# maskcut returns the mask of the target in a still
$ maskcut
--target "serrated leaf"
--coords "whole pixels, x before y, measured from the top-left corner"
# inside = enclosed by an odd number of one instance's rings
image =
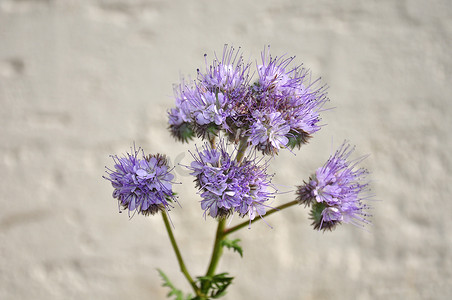
[[[224,239],[223,241],[222,239],[221,245],[226,247],[229,249],[233,249],[234,252],[238,252],[241,257],[243,257],[243,250],[239,244],[237,244],[241,241],[240,239],[236,239],[232,240]]]
[[[209,276],[197,277],[199,281],[200,281],[202,286],[208,286],[206,294],[211,298],[216,299],[222,297],[226,292],[227,287],[232,283],[233,277],[229,277],[227,273],[221,273],[213,276]]]
[[[188,300],[192,299],[192,295],[189,294],[185,296],[183,292],[175,287],[172,283],[168,277],[162,270],[158,269],[156,270],[160,273],[159,274],[163,280],[163,282],[162,286],[170,288],[170,291],[167,295],[168,298],[173,296],[175,297],[174,300]]]

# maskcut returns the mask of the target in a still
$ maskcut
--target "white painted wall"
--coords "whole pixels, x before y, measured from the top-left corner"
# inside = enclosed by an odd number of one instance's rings
[[[306,147],[294,155],[282,152],[272,163],[271,170],[277,173],[274,182],[284,190],[291,190],[326,160],[331,150],[331,139],[336,147],[344,138],[357,145],[356,157],[371,153],[364,165],[372,171],[373,187],[379,201],[374,203],[373,223],[368,232],[344,225],[331,233],[320,233],[310,229],[307,210],[297,207],[266,219],[273,229],[261,222],[233,236],[243,240],[244,259],[231,252],[225,253],[220,269],[237,277],[226,299],[449,299],[452,295],[452,200],[451,78],[452,68],[452,1],[252,1],[74,0],[0,0],[0,202],[0,299],[163,299],[167,291],[162,285],[155,268],[162,268],[181,288],[189,289],[179,271],[160,217],[128,219],[127,214],[118,214],[116,201],[111,198],[112,189],[103,178],[104,166],[113,164],[108,155],[126,152],[133,142],[152,153],[166,153],[174,161],[190,162],[187,150],[195,147],[174,143],[166,129],[166,110],[173,106],[172,87],[182,75],[195,76],[196,68],[204,66],[203,53],[221,52],[224,43],[242,46],[245,56],[257,59],[265,45],[270,44],[274,55],[294,55],[329,85],[330,107],[336,108],[323,114],[325,126]],[[203,219],[192,180],[180,171],[177,178],[184,184],[176,186],[182,207],[174,209],[171,215],[187,265],[195,276],[205,272],[215,228],[214,221]],[[290,193],[276,198],[275,205],[293,199]]]

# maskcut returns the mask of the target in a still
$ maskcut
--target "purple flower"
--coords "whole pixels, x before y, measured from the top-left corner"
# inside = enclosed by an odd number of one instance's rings
[[[277,154],[281,148],[289,148],[300,147],[308,141],[320,128],[320,112],[322,107],[327,100],[325,86],[318,86],[318,80],[311,82],[309,71],[299,66],[290,66],[295,57],[278,57],[272,58],[266,50],[262,51],[262,62],[257,67],[257,80],[250,85],[251,77],[249,73],[250,64],[245,64],[240,53],[231,48],[225,47],[221,59],[215,59],[211,65],[206,67],[204,72],[198,70],[197,80],[193,86],[180,85],[176,95],[176,108],[169,112],[170,131],[178,140],[187,141],[195,133],[200,137],[210,139],[220,131],[224,131],[230,140],[236,143],[240,140],[248,139],[248,143],[263,153],[270,155]]]
[[[274,192],[268,190],[273,187],[271,184],[271,178],[266,172],[266,168],[258,165],[255,160],[245,159],[239,162],[231,157],[226,150],[226,147],[221,140],[216,149],[212,149],[206,145],[200,150],[193,154],[194,160],[189,168],[192,172],[191,174],[196,177],[195,181],[202,199],[201,204],[201,208],[212,217],[227,217],[235,211],[242,217],[246,215],[252,220],[258,215],[264,215],[266,206],[264,203],[273,197]]]
[[[184,88],[186,88],[183,83],[174,89],[176,102],[176,107],[171,109],[168,113],[169,121],[169,129],[172,136],[178,140],[183,142],[187,142],[194,137],[194,131],[192,117],[192,107],[190,103],[184,93]]]
[[[319,113],[324,103],[328,100],[326,96],[325,86],[317,86],[318,80],[310,82],[310,72],[300,66],[290,67],[294,57],[285,58],[281,57],[272,58],[265,50],[262,54],[262,65],[258,66],[259,79],[254,86],[250,105],[250,111],[258,110],[274,112],[279,112],[281,118],[285,123],[289,129],[285,135],[288,141],[285,145],[291,148],[305,144],[312,135],[320,129],[319,123],[320,119]],[[279,147],[274,147],[273,151],[267,153],[277,153]],[[280,127],[283,122],[278,122],[277,126]],[[255,120],[251,120],[252,125]]]
[[[172,205],[168,204],[176,199],[172,190],[172,179],[175,177],[170,172],[167,161],[165,156],[161,154],[145,156],[143,151],[140,149],[134,149],[131,154],[127,153],[124,157],[112,156],[115,164],[114,170],[107,168],[108,177],[103,177],[110,181],[114,189],[112,197],[117,198],[121,207],[130,211],[135,211],[145,215],[154,214],[160,210],[167,210]]]
[[[168,113],[169,117],[169,128],[173,136],[178,140],[187,141],[181,131],[181,126],[184,125],[192,129],[191,135],[187,138],[192,138],[194,132],[205,138],[208,134],[213,133],[215,136],[218,129],[226,128],[225,120],[231,113],[232,104],[227,93],[224,93],[218,90],[209,90],[203,85],[198,83],[193,86],[184,86],[180,85],[175,91],[176,99],[176,108],[171,109]]]
[[[223,93],[219,92],[212,92],[205,90],[202,87],[198,86],[193,89],[186,89],[184,95],[187,100],[189,108],[188,114],[191,120],[198,125],[207,125],[213,123],[217,125],[222,125],[224,121],[227,116],[227,99]]]
[[[294,93],[298,87],[302,78],[295,76],[297,71],[298,67],[288,69],[289,66],[294,59],[294,57],[285,58],[280,56],[273,59],[265,50],[261,54],[262,64],[257,67],[259,78],[257,84],[261,90],[276,95],[286,95]]]
[[[262,113],[264,112],[256,111],[251,115],[255,121],[251,125],[249,131],[249,143],[264,153],[269,154],[276,152],[280,149],[286,147],[289,140],[286,135],[290,132],[290,127],[282,117],[280,112]]]
[[[248,78],[249,64],[245,64],[241,54],[232,47],[228,48],[225,44],[221,60],[220,61],[217,57],[210,66],[206,63],[206,69],[204,73],[198,69],[198,79],[202,86],[203,86],[208,90],[215,92],[219,91],[225,94],[232,98],[245,94],[248,82]]]
[[[328,160],[323,167],[319,168],[314,175],[310,177],[309,182],[299,186],[297,191],[299,203],[308,206],[312,205],[311,216],[313,223],[315,229],[331,230],[338,224],[343,222],[358,225],[370,223],[366,219],[367,214],[364,212],[370,207],[362,202],[371,196],[368,195],[368,184],[365,179],[368,173],[366,169],[356,167],[364,158],[352,161],[347,161],[354,149],[349,145],[344,143]]]

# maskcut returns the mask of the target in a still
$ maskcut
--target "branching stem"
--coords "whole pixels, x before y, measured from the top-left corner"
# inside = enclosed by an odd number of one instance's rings
[[[230,228],[224,230],[223,234],[225,236],[238,230],[250,224],[258,221],[262,219],[262,218],[258,217],[260,218],[256,218],[250,222],[251,221],[245,221],[237,225]],[[265,215],[266,217],[274,213],[282,210],[283,209],[290,207],[299,203],[297,200],[296,200],[289,202],[274,208],[267,211]]]

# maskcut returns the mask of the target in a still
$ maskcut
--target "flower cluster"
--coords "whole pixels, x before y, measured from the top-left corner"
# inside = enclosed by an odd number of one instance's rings
[[[265,50],[261,55],[262,62],[257,65],[257,79],[251,83],[250,64],[245,64],[241,55],[232,48],[225,46],[221,60],[217,59],[202,72],[198,69],[198,79],[191,85],[182,83],[175,89],[176,107],[169,111],[169,128],[172,134],[176,139],[185,142],[197,135],[204,138],[210,139],[222,129],[232,141],[247,140],[248,144],[265,154],[277,154],[280,149],[298,147],[307,142],[312,135],[320,129],[319,123],[320,119],[319,113],[322,107],[327,100],[325,86],[318,86],[318,80],[310,82],[310,72],[300,66],[290,67],[294,57],[287,58],[281,57],[272,58]]]
[[[110,181],[114,189],[113,193],[113,197],[118,199],[119,205],[124,209],[137,212],[145,215],[154,214],[160,210],[168,210],[171,202],[175,200],[175,195],[172,190],[172,180],[175,176],[171,173],[165,156],[161,154],[145,156],[143,151],[139,149],[134,149],[132,153],[127,153],[124,157],[112,156],[115,163],[114,170],[106,168],[109,176],[104,178]]]
[[[235,104],[245,98],[247,92],[246,85],[247,87],[249,65],[244,64],[242,57],[232,48],[225,47],[221,60],[217,59],[209,66],[206,65],[205,73],[198,70],[198,79],[191,85],[184,82],[177,86],[175,90],[176,107],[169,111],[169,128],[172,135],[178,140],[185,142],[192,138],[196,134],[201,137],[210,139],[211,137],[216,135],[219,130],[228,128],[226,120],[233,117],[237,116]]]
[[[245,159],[241,161],[235,159],[226,151],[224,143],[220,142],[217,148],[213,149],[206,145],[200,150],[193,154],[194,160],[189,168],[192,172],[191,174],[196,177],[195,181],[202,197],[201,206],[204,211],[214,218],[218,217],[220,218],[227,217],[235,211],[242,217],[247,215],[251,221],[258,215],[264,215],[266,206],[264,203],[273,197],[274,191],[269,191],[270,188],[274,190],[271,181],[271,177],[267,175],[265,167],[259,166],[255,160]]]
[[[363,159],[352,161],[347,160],[354,149],[344,143],[328,160],[323,167],[318,168],[315,174],[310,177],[309,181],[303,185],[298,187],[297,193],[298,195],[297,199],[299,203],[308,206],[312,205],[311,216],[313,223],[315,229],[331,230],[338,224],[342,222],[358,225],[369,223],[366,219],[367,214],[364,211],[370,207],[361,201],[366,200],[368,189],[368,183],[364,181],[368,171],[362,168],[354,168]]]
[[[245,63],[239,51],[225,46],[221,57],[217,58],[202,71],[197,69],[197,79],[189,83],[183,82],[175,88],[176,106],[168,112],[170,133],[178,141],[187,142],[196,136],[204,140],[204,145],[192,153],[193,160],[187,168],[194,179],[198,193],[201,197],[200,205],[206,219],[207,215],[219,221],[210,262],[204,276],[192,277],[185,264],[173,233],[167,214],[176,198],[172,188],[174,178],[165,156],[160,154],[145,156],[143,150],[135,149],[122,157],[112,156],[115,164],[113,169],[106,168],[108,176],[103,176],[114,186],[113,197],[117,199],[120,208],[148,216],[160,212],[181,270],[196,295],[186,295],[172,284],[168,277],[159,269],[165,285],[171,289],[167,296],[176,295],[178,299],[210,299],[222,297],[234,278],[227,273],[217,273],[216,269],[224,248],[228,248],[242,255],[243,251],[238,239],[230,240],[225,237],[252,223],[287,208],[301,204],[311,209],[310,215],[316,230],[333,230],[338,224],[349,223],[359,226],[369,223],[366,212],[370,207],[362,202],[370,198],[366,170],[357,166],[364,159],[348,160],[355,149],[345,142],[308,180],[296,188],[296,198],[289,202],[272,207],[268,204],[277,192],[272,183],[272,176],[267,174],[268,155],[275,156],[282,148],[292,150],[307,143],[314,133],[320,130],[320,114],[327,99],[326,86],[319,84],[319,79],[311,81],[310,72],[301,66],[291,66],[295,57],[272,57],[266,48],[261,54],[261,61],[256,64],[256,70],[251,72],[251,63]],[[226,218],[236,213],[245,220],[234,226],[226,223]]]

